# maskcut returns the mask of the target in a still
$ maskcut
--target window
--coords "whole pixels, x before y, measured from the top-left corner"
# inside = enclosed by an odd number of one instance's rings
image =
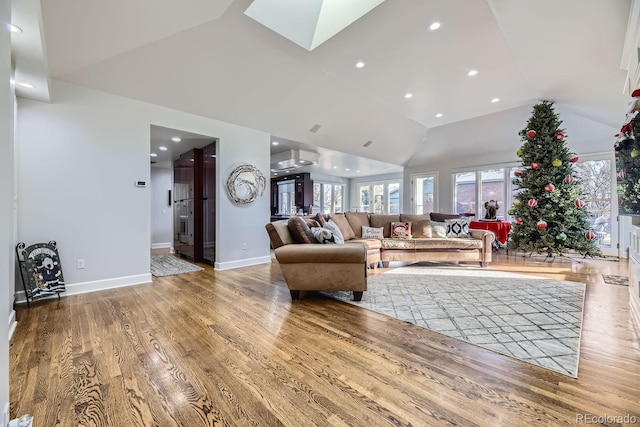
[[[433,173],[429,174],[425,174],[413,175],[411,180],[412,184],[412,200],[413,204],[412,208],[412,212],[416,214],[425,214],[437,211],[436,201],[437,173]]]
[[[478,218],[484,218],[485,214],[484,203],[491,200],[497,201],[499,208],[497,212],[497,219],[510,220],[507,213],[514,197],[521,190],[512,183],[512,178],[515,177],[514,172],[520,168],[517,167],[495,168],[480,170],[458,172],[453,174],[454,190],[454,199],[455,213],[464,214],[473,214]]]
[[[368,212],[376,214],[395,214],[400,213],[401,203],[401,183],[396,181],[390,181],[388,182],[378,182],[358,185],[359,205],[358,210],[362,212]]]
[[[314,182],[314,188],[313,195],[314,193],[313,212],[316,213],[321,213],[325,214],[341,212],[343,211],[343,203],[344,185],[340,184],[335,184]]]
[[[476,201],[476,173],[473,172],[454,173],[454,199],[455,213],[475,213],[477,204]]]
[[[293,214],[296,212],[295,205],[295,189],[293,181],[282,181],[278,183],[278,199],[279,203],[278,208],[278,213],[285,215]]]
[[[582,196],[585,203],[585,209],[588,213],[588,219],[592,229],[595,232],[598,244],[601,249],[610,249],[615,248],[617,233],[612,236],[612,218],[614,218],[612,210],[612,160],[608,159],[584,160],[582,160],[574,166],[577,174],[580,179],[580,184],[582,188]]]

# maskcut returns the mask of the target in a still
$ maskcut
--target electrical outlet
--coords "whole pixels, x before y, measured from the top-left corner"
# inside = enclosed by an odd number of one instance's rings
[[[242,249],[245,250],[247,250],[247,243],[243,243],[242,245]]]
[[[84,269],[85,267],[85,260],[83,259],[77,259],[77,269]]]

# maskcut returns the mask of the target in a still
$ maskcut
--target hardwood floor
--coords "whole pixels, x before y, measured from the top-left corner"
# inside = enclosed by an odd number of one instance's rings
[[[18,326],[10,346],[11,418],[27,413],[34,415],[34,426],[287,426],[478,425],[482,426],[575,425],[587,420],[584,415],[635,417],[640,426],[640,336],[629,320],[628,287],[604,284],[602,274],[627,275],[627,263],[607,260],[570,261],[515,257],[497,253],[490,269],[507,270],[587,283],[579,372],[577,380],[394,319],[309,292],[293,304],[277,263],[217,272],[205,265],[205,271],[154,279],[153,283],[45,301],[17,309]],[[613,426],[622,419],[595,419]]]

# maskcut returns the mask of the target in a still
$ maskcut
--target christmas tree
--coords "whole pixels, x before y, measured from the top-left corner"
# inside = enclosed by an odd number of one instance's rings
[[[515,172],[513,182],[520,190],[513,202],[513,206],[508,213],[514,217],[513,230],[507,247],[512,250],[549,255],[562,255],[570,249],[586,256],[601,255],[595,241],[596,235],[590,228],[578,178],[571,166],[579,160],[566,146],[564,129],[559,128],[562,122],[554,111],[552,102],[545,101],[533,107],[533,114],[527,123],[527,127],[519,133],[524,143],[517,153],[522,160],[522,168]]]
[[[616,159],[617,181],[617,188],[619,199],[619,211],[620,215],[640,215],[640,159],[638,158],[640,154],[639,146],[640,136],[640,119],[637,119],[638,110],[640,109],[640,89],[636,89],[632,94],[632,99],[628,106],[627,115],[625,122],[621,129],[618,140],[614,146]]]

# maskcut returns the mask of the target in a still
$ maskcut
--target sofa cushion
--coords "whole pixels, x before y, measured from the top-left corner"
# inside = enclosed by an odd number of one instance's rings
[[[295,243],[288,228],[288,220],[280,220],[268,223],[267,223],[265,227],[267,231],[271,244],[272,249],[276,249],[286,245]]]
[[[362,239],[355,239],[345,242],[345,244],[356,243],[364,244],[366,246],[367,250],[377,250],[381,249],[382,245],[381,244],[381,239],[364,239],[360,238]]]
[[[393,249],[414,250],[415,248],[414,239],[407,239],[389,238],[385,238],[381,240],[381,249]]]
[[[365,212],[346,212],[345,216],[350,226],[354,232],[356,238],[362,238],[362,226],[370,226],[369,218],[369,214]]]
[[[383,234],[385,238],[389,238],[391,235],[391,222],[399,222],[400,220],[399,215],[392,215],[370,214],[370,226],[378,228],[383,226]]]
[[[466,218],[462,218],[458,219],[449,219],[445,220],[447,235],[448,238],[452,238],[456,237],[459,238],[470,237],[469,230],[469,220]]]
[[[478,239],[460,238],[423,238],[421,239],[412,239],[416,250],[435,250],[458,249],[483,249],[483,241]]]
[[[460,214],[452,214],[436,213],[432,212],[431,211],[430,216],[431,221],[442,222],[443,222],[447,219],[456,219],[460,218]]]
[[[391,238],[412,238],[411,231],[411,222],[392,222],[390,227],[391,229]]]
[[[350,240],[355,238],[355,234],[346,218],[344,214],[330,214],[329,219],[333,221],[338,227],[345,241]]]
[[[411,231],[412,237],[423,238],[431,238],[433,234],[432,232],[431,225],[430,216],[427,214],[420,215],[418,214],[400,214],[400,221],[407,222],[411,222]]]
[[[288,228],[295,243],[315,243],[317,242],[311,230],[304,219],[296,216],[297,217],[291,217],[288,221]]]
[[[383,234],[383,227],[376,228],[374,227],[364,226],[364,224],[361,228],[361,236],[359,237],[366,239],[381,239],[384,237]],[[358,238],[357,236],[356,234],[356,238]]]

